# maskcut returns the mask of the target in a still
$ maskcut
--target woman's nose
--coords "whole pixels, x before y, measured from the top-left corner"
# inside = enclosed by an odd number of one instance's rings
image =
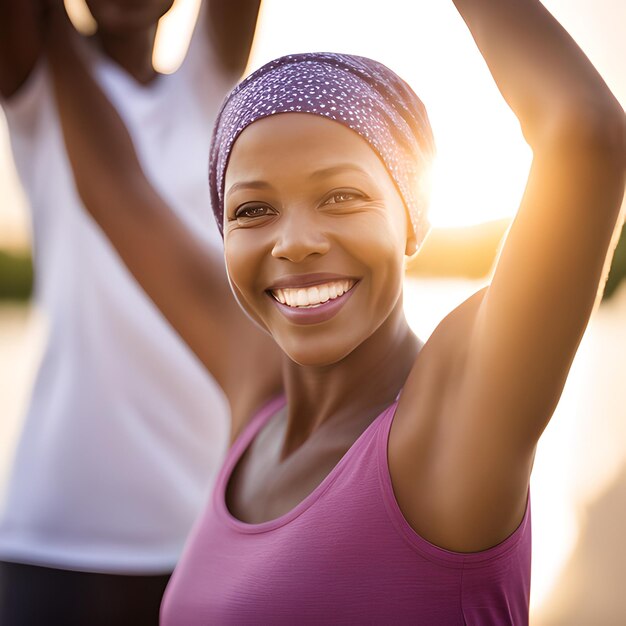
[[[280,222],[275,243],[272,250],[272,255],[276,258],[286,259],[296,263],[300,262],[312,255],[317,254],[322,255],[328,252],[330,244],[328,239],[316,223],[316,219],[303,215],[298,215],[299,210],[292,213],[283,215]]]

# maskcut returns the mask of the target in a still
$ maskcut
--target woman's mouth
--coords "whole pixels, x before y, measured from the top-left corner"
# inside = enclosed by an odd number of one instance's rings
[[[307,325],[321,323],[329,320],[337,314],[353,294],[359,281],[355,279],[334,279],[312,285],[277,288],[271,289],[267,292],[280,312],[292,323]]]
[[[352,279],[332,281],[309,287],[291,288],[287,288],[271,290],[270,292],[274,299],[284,305],[294,308],[310,308],[317,307],[329,301],[340,297],[353,288],[357,281]]]

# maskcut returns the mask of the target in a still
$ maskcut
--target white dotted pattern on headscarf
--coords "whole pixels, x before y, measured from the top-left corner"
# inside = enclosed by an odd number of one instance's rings
[[[406,83],[384,65],[364,57],[331,53],[306,53],[282,57],[267,64],[249,76],[233,90],[226,100],[216,121],[211,148],[209,176],[213,209],[220,230],[223,234],[224,177],[232,147],[242,131],[255,121],[278,113],[299,112],[320,115],[336,121],[353,130],[365,139],[378,155],[395,183],[408,211],[418,244],[422,242],[430,227],[427,217],[430,169],[435,150],[431,128],[423,104]]]

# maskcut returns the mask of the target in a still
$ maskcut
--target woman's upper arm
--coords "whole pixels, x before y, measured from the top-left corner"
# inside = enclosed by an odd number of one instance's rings
[[[594,305],[619,210],[624,184],[623,129],[617,121],[614,141],[588,133],[585,138],[567,135],[536,154],[520,211],[508,235],[490,285],[467,300],[443,320],[422,349],[404,391],[390,440],[390,469],[401,508],[415,529],[437,545],[462,551],[474,551],[496,544],[514,530],[523,513],[536,444],[558,401],[572,361]]]
[[[397,448],[394,483],[409,512],[414,507],[416,521],[436,540],[463,551],[479,549],[504,538],[518,523],[524,508],[536,443],[556,407],[571,364],[600,290],[624,192],[626,131],[624,113],[592,65],[570,37],[537,0],[454,0],[506,101],[516,115],[534,156],[525,193],[496,265],[490,286],[458,307],[433,334],[422,351],[431,359],[418,358],[412,377],[414,383],[399,406]],[[426,386],[422,382],[433,376],[424,363],[438,363],[438,377]]]
[[[493,278],[469,329],[464,377],[457,392],[465,420],[495,440],[532,449],[556,406],[572,361],[596,301],[622,201],[624,186],[626,131],[623,110],[583,51],[538,0],[454,0],[481,52],[502,95],[515,114],[534,155],[525,193],[496,265]]]
[[[430,470],[440,477],[440,495],[434,499],[447,516],[463,513],[464,522],[451,530],[451,536],[464,545],[485,547],[513,531],[523,512],[537,442],[557,406],[572,362],[595,304],[623,194],[624,180],[623,123],[616,123],[617,141],[607,141],[604,136],[560,134],[546,142],[544,150],[536,150],[524,198],[501,253],[491,283],[478,298],[470,299],[459,308],[456,319],[450,319],[450,334],[459,348],[450,357],[452,376],[448,378],[448,398],[440,414],[440,430],[435,445],[440,454]]]
[[[247,318],[235,300],[227,280],[222,252],[211,247],[188,228],[164,202],[145,179],[140,179],[129,189],[127,179],[116,177],[115,192],[110,196],[116,207],[105,219],[100,211],[100,225],[135,278],[172,326],[205,366],[225,392],[231,408],[235,429],[258,405],[278,389],[280,381],[280,355],[275,342]],[[106,189],[100,188],[91,191],[99,196],[98,205],[107,205]],[[86,197],[86,205],[93,207],[95,202]]]
[[[604,281],[606,263],[624,192],[625,146],[626,131],[622,112],[569,125],[566,121],[536,149],[527,186],[518,214],[506,239],[491,282],[477,311],[470,333],[461,399],[470,410],[467,419],[486,421],[485,428],[494,429],[499,439],[509,437],[527,447],[533,447],[547,423],[558,401],[571,364]]]
[[[207,245],[204,239],[186,225],[163,199],[146,176],[125,123],[93,77],[79,52],[64,12],[52,13],[48,52],[57,106],[76,187],[85,208],[100,226],[128,268],[165,317],[215,378],[226,394],[235,418],[244,414],[249,404],[255,409],[256,395],[267,396],[266,387],[275,388],[280,372],[277,351],[270,338],[245,317],[231,293],[226,274],[222,252]],[[262,352],[265,356],[264,368],[255,359]]]

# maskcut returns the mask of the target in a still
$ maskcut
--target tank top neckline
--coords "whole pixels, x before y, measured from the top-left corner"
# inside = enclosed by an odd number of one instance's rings
[[[240,532],[251,534],[262,533],[278,529],[293,521],[313,505],[331,486],[341,473],[350,460],[374,433],[385,417],[394,412],[399,400],[397,399],[380,413],[364,430],[320,483],[292,509],[276,518],[260,523],[249,523],[236,518],[230,511],[226,503],[226,491],[234,470],[244,454],[262,429],[277,412],[285,406],[286,400],[285,396],[281,394],[271,400],[257,412],[231,447],[217,481],[214,493],[214,505],[218,515],[224,522]]]
[[[226,503],[226,488],[237,464],[249,446],[261,430],[277,412],[285,406],[286,398],[282,395],[275,397],[257,412],[244,429],[229,451],[213,491],[213,505],[218,517],[227,525],[243,534],[254,535],[276,530],[290,523],[310,508],[333,484],[360,449],[376,438],[376,460],[382,496],[389,518],[398,532],[413,549],[429,560],[454,569],[479,567],[512,551],[530,530],[530,490],[527,495],[526,509],[517,528],[501,542],[489,548],[475,552],[456,552],[433,544],[414,530],[401,512],[393,489],[387,455],[389,434],[399,399],[399,393],[397,398],[372,421],[315,489],[291,510],[277,518],[257,524],[243,522],[230,513]]]

